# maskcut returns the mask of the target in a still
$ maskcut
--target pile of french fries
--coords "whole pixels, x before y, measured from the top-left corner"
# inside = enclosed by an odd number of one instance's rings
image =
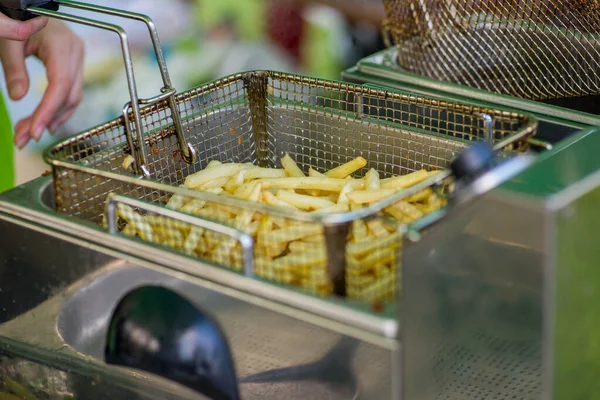
[[[183,186],[195,190],[231,196],[252,202],[310,213],[342,213],[352,211],[376,202],[421,182],[437,172],[421,170],[405,175],[382,179],[376,169],[371,169],[361,178],[354,178],[353,174],[367,166],[366,160],[361,157],[322,173],[310,168],[307,176],[287,153],[281,160],[281,168],[259,168],[250,163],[223,163],[213,160],[201,171],[187,177]],[[168,200],[167,208],[227,224],[252,236],[255,241],[255,274],[263,278],[300,287],[318,295],[329,295],[333,289],[327,270],[327,259],[323,227],[315,222],[311,223],[270,215],[256,211],[174,195]],[[385,209],[383,213],[367,220],[354,220],[347,241],[346,255],[347,265],[347,293],[349,298],[371,302],[388,300],[395,297],[397,260],[401,242],[397,224],[389,221],[410,223],[443,206],[445,201],[429,188]],[[242,253],[239,243],[232,239],[213,232],[154,215],[142,216],[127,206],[118,204],[118,217],[125,223],[122,233],[173,248],[188,254],[239,270],[242,266]]]

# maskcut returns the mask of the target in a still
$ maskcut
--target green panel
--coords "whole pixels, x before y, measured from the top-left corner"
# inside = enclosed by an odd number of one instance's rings
[[[557,266],[555,282],[556,290],[555,299],[554,343],[549,343],[549,348],[555,351],[552,386],[554,390],[553,400],[591,400],[600,399],[600,247],[598,243],[598,230],[600,226],[600,214],[598,210],[600,203],[600,189],[596,188],[593,192],[587,194],[568,206],[557,215]]]
[[[569,186],[600,170],[600,133],[594,128],[579,133],[567,139],[550,151],[543,153],[539,157],[535,164],[524,172],[503,185],[501,188],[537,197],[547,197],[558,193],[565,189]]]
[[[0,193],[13,187],[15,183],[14,152],[12,125],[5,105],[2,93],[0,93]]]

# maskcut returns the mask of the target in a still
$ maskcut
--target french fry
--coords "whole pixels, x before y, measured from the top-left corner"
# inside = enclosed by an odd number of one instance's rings
[[[245,179],[246,181],[255,179],[268,178],[282,178],[287,176],[286,170],[277,169],[263,168],[253,167],[255,168],[250,168],[246,170]]]
[[[184,242],[184,238],[180,231],[174,230],[169,230],[163,229],[159,232],[161,236],[157,235],[157,241],[160,243],[168,247],[176,249],[181,249]]]
[[[241,170],[231,177],[228,181],[224,186],[223,189],[232,194],[241,186],[244,184],[245,178],[246,170]]]
[[[369,232],[373,234],[375,236],[381,238],[386,236],[390,233],[387,228],[386,226],[381,219],[377,218],[366,221],[366,224]]]
[[[274,225],[278,228],[283,228],[294,225],[294,221],[286,219],[286,218],[276,216],[272,216],[272,221]]]
[[[285,270],[279,270],[274,268],[271,264],[271,258],[259,257],[255,261],[255,274],[260,277],[264,279],[275,281],[286,284],[292,284],[296,279],[294,275],[291,271]]]
[[[379,301],[384,301],[393,298],[396,284],[395,277],[395,273],[391,272],[388,272],[374,281],[364,289],[355,294],[352,297],[359,300],[372,302]]]
[[[246,227],[242,227],[241,230],[245,232],[247,234],[253,236],[257,233],[260,226],[260,221],[254,221],[251,223]]]
[[[325,237],[321,234],[317,234],[319,235],[313,235],[302,238],[302,241],[309,243],[319,243],[317,244],[325,243]]]
[[[205,169],[194,174],[187,176],[185,180],[184,185],[189,188],[196,188],[210,181],[224,177],[230,177],[232,176],[241,170],[248,167],[243,166],[239,164],[224,164],[220,165],[217,165],[213,167]]]
[[[256,246],[256,251],[259,256],[263,256],[271,258],[276,257],[280,255],[285,251],[287,247],[287,243],[283,242],[272,242],[267,244],[263,244]]]
[[[220,161],[216,160],[212,160],[207,164],[206,169],[214,167],[223,164]]]
[[[241,199],[248,200],[252,194],[255,189],[257,182],[251,181],[253,182],[247,182],[242,185],[234,192],[234,196],[239,198]]]
[[[288,242],[297,240],[316,235],[322,235],[323,228],[317,224],[299,224],[273,230],[266,233],[259,234],[259,239],[264,242]]]
[[[144,217],[145,221],[155,229],[158,227],[162,227],[171,229],[175,229],[186,232],[190,229],[188,224],[180,221],[158,215],[148,215]]]
[[[332,206],[326,207],[316,210],[311,213],[315,214],[327,214],[340,213],[344,213],[349,211],[349,205],[347,204],[341,203],[339,204],[333,204]]]
[[[214,193],[232,195],[243,200],[318,214],[339,213],[357,210],[388,197],[400,190],[417,184],[440,172],[420,170],[407,175],[381,179],[378,171],[371,168],[362,179],[353,179],[352,174],[367,166],[366,159],[359,157],[324,173],[310,167],[306,176],[288,153],[281,157],[282,169],[257,167],[251,163],[222,163],[216,160],[210,161],[205,169],[186,178],[183,187]],[[321,295],[332,294],[333,288],[327,269],[327,247],[322,225],[315,223],[301,223],[291,218],[265,215],[250,208],[233,206],[174,195],[167,202],[167,208],[226,224],[251,235],[255,242],[255,271],[257,276],[282,283],[295,285]],[[346,289],[350,298],[369,301],[393,299],[395,291],[396,264],[402,236],[392,224],[387,225],[380,215],[371,220],[353,220],[346,250]],[[122,233],[176,249],[188,255],[201,257],[237,270],[241,270],[243,258],[240,245],[236,240],[213,231],[207,230],[157,215],[143,216],[129,207],[118,207],[117,216],[126,223]],[[387,208],[382,212],[401,223],[409,223],[445,205],[445,200],[427,188]]]
[[[227,214],[232,218],[235,218],[239,213],[243,211],[243,209],[241,209],[223,204],[217,203],[211,203],[210,207],[212,207],[215,209]]]
[[[322,248],[323,252],[325,249],[324,240],[322,244],[322,245],[304,241],[294,241],[290,243],[289,244],[288,249],[289,247],[290,252],[300,253],[308,251],[317,249],[317,250]]]
[[[401,237],[399,233],[397,232],[390,234],[386,230],[386,235],[379,237],[372,238],[368,238],[364,240],[348,244],[347,249],[347,254],[355,257],[359,258],[377,249],[378,248],[382,248],[400,243]]]
[[[336,203],[338,202],[339,194],[338,194],[334,192],[330,192],[330,194],[321,196],[320,197],[331,202]]]
[[[192,199],[179,209],[180,212],[191,214],[198,214],[202,208],[206,205],[207,201],[196,199]],[[217,194],[221,193],[223,190],[220,188],[207,189],[206,192]]]
[[[430,187],[426,189],[417,193],[416,194],[405,199],[405,201],[410,203],[427,202],[433,194],[433,192]]]
[[[254,202],[259,202],[259,199],[262,199],[262,183],[258,182],[255,182],[254,186],[252,188],[248,197],[248,200]],[[248,223],[250,222],[249,220]]]
[[[207,246],[206,248],[210,250],[214,253],[214,249],[215,249],[220,245],[224,238],[224,236],[223,235],[213,231],[209,230],[205,232],[204,237]]]
[[[393,217],[399,220],[402,220],[404,216],[408,217],[411,221],[415,221],[419,219],[424,216],[423,212],[414,206],[409,203],[401,201],[385,209],[384,211]]]
[[[321,296],[325,296],[331,294],[333,291],[333,284],[321,278],[317,280],[312,278],[308,278],[302,280],[300,284],[301,287],[314,293]]]
[[[324,264],[322,268],[312,268],[308,270],[307,276],[308,280],[316,284],[326,284],[330,283],[330,277],[327,269]]]
[[[317,171],[311,167],[310,166],[308,173],[309,177],[317,177],[321,178],[325,177],[325,175]],[[316,197],[320,195],[320,191],[318,190],[313,189],[311,190],[307,190],[306,193],[311,196]]]
[[[199,187],[198,190],[202,191],[210,189],[221,188],[231,179],[228,177],[221,177],[208,182]]]
[[[352,231],[353,240],[354,242],[358,242],[365,239],[368,235],[368,234],[367,226],[364,220],[358,219],[353,222],[351,227]]]
[[[273,219],[271,216],[267,215],[262,217],[260,221],[260,225],[257,232],[259,235],[263,235],[269,232],[273,229]]]
[[[397,190],[407,188],[415,185],[423,181],[428,178],[428,172],[423,169],[418,171],[409,174],[381,180],[381,184],[382,188],[386,189],[390,189]]]
[[[307,177],[303,178],[283,178],[263,179],[262,181],[264,189],[295,189],[312,190],[335,191],[341,191],[347,181],[343,179],[311,177]],[[360,181],[356,181],[352,186],[356,188],[364,187],[364,182]]]
[[[361,260],[357,260],[359,264],[353,265],[353,270],[356,272],[364,273],[370,270],[374,266],[381,263],[389,263],[394,261],[396,257],[397,248],[399,247],[399,244],[391,247],[382,248],[378,248],[374,251]]]
[[[313,251],[301,253],[291,253],[288,255],[279,258],[272,261],[273,268],[280,270],[292,268],[300,268],[312,265],[325,263],[327,258],[325,251]]]
[[[166,209],[167,208],[174,210],[177,210],[183,206],[186,202],[190,200],[190,199],[180,195],[173,195],[169,200],[166,205]],[[179,186],[181,188],[185,188],[184,184]]]
[[[137,231],[135,225],[130,223],[128,223],[123,229],[121,232],[122,234],[127,236],[134,237],[137,235]]]
[[[236,244],[236,240],[229,238],[224,238],[220,243],[215,249],[213,253],[215,256],[215,261],[220,264],[225,265],[231,264],[228,262],[231,256],[232,251]]]
[[[339,194],[337,202],[341,204],[348,204],[350,201],[347,195],[349,192],[353,191],[352,182],[347,182],[343,187]]]
[[[368,204],[376,202],[389,197],[394,194],[394,191],[390,189],[378,189],[380,190],[364,191],[354,191],[347,194],[348,199],[353,203],[358,204]]]
[[[284,191],[279,191],[277,194],[277,198],[300,209],[308,211],[312,211],[333,206],[336,204],[328,200],[323,199],[310,196],[291,193]]]
[[[286,153],[284,157],[281,158],[281,163],[284,170],[289,177],[303,177],[305,176],[301,169],[298,166],[294,160]]]
[[[195,249],[197,248],[201,238],[204,232],[204,229],[195,227],[190,230],[190,231],[184,243],[183,248],[184,252],[189,255],[193,255],[195,253]]]
[[[319,172],[311,167],[309,169],[309,176],[312,177],[326,177],[325,175]]]
[[[367,162],[363,157],[358,157],[353,160],[335,168],[326,172],[325,175],[330,178],[339,178],[343,179],[355,172],[366,166]]]
[[[394,267],[390,267],[390,263],[380,263],[382,264],[377,264],[373,267],[372,272],[377,278],[378,278],[390,272],[395,266],[394,264]]]
[[[373,275],[357,275],[353,276],[348,274],[347,279],[347,293],[349,298],[356,299],[364,290],[364,289],[372,284],[376,281],[376,277]]]
[[[212,220],[221,222],[230,223],[233,216],[229,213],[212,205],[204,208],[198,211],[195,215],[199,216],[199,217]]]
[[[379,178],[379,174],[375,169],[371,168],[367,173],[365,176],[365,190],[368,191],[377,191],[381,189],[380,179]]]
[[[361,204],[351,203],[350,204],[350,210],[352,211],[359,210],[365,206]]]
[[[124,159],[122,163],[122,165],[123,169],[127,170],[131,168],[131,167],[135,161],[135,160],[132,155],[127,155]]]
[[[263,191],[263,201],[267,204],[272,206],[279,207],[297,209],[297,208],[290,204],[280,199],[271,192],[269,191]]]
[[[152,242],[154,239],[153,231],[151,227],[144,219],[141,215],[137,213],[130,207],[121,203],[117,203],[117,215],[128,223],[133,225],[141,239]]]

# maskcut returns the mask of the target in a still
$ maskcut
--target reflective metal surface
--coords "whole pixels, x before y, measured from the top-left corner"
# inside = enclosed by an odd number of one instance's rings
[[[272,168],[280,166],[280,158],[287,153],[305,171],[311,168],[331,169],[360,156],[382,176],[403,175],[422,169],[446,169],[451,159],[471,142],[488,138],[496,148],[510,154],[526,152],[530,146],[527,140],[535,134],[537,121],[528,115],[498,107],[481,107],[477,104],[444,102],[412,95],[269,71],[252,71],[223,78],[176,96],[187,138],[197,150],[198,162],[192,165],[182,162],[177,145],[171,139],[171,119],[166,104],[144,108],[143,123],[147,127],[148,167],[152,177],[141,180],[122,165],[129,153],[123,119],[116,119],[49,148],[46,159],[53,167],[58,208],[61,212],[101,224],[108,194],[117,194],[163,206],[176,194],[206,202],[202,207],[237,200],[197,191],[184,192],[181,186],[189,176],[200,171],[211,161],[245,163]],[[255,254],[256,276],[321,296],[336,295],[366,302],[395,300],[396,277],[393,272],[397,259],[384,260],[376,250],[372,253],[382,265],[384,273],[374,279],[344,279],[351,275],[345,257],[327,257],[318,269],[323,278],[318,280],[292,276],[283,269],[259,267],[273,263],[274,257],[261,257],[258,250]],[[235,241],[229,242],[231,251],[214,246],[215,251],[200,244],[186,250],[182,244],[191,237],[190,243],[198,243],[197,231],[190,226],[179,229],[172,228],[183,224],[162,218],[154,226],[169,239],[161,241],[138,230],[138,236],[153,246],[166,243],[175,252],[234,269],[241,269],[239,253]],[[285,210],[285,225],[307,221],[304,227],[324,231],[318,238],[330,251],[345,247],[351,239],[343,233],[347,226],[331,221],[329,216]],[[232,206],[233,214],[250,211],[254,217],[259,210],[269,216],[277,214],[274,207],[238,199]],[[382,201],[360,209],[343,213],[348,222],[372,216],[381,219]],[[397,203],[409,194],[400,190],[388,199]],[[153,218],[158,214],[140,207],[136,210]],[[259,235],[253,234],[257,248],[263,247]],[[232,224],[232,218],[226,217],[219,223]],[[360,177],[368,171],[366,167],[357,172]],[[218,242],[228,239],[217,233]],[[114,227],[115,219],[106,217]],[[299,255],[302,260],[307,253]]]
[[[385,31],[397,47],[399,56],[397,62],[407,70],[423,76],[519,97],[539,100],[568,98],[600,94],[600,87],[596,78],[599,68],[596,60],[600,54],[600,39],[598,21],[600,14],[600,4],[594,0],[540,0],[533,2],[516,2],[512,0],[465,0],[458,2],[450,2],[439,0],[384,0],[387,17]]]
[[[343,72],[342,76],[345,81],[363,84],[372,84],[382,87],[393,88],[413,92],[421,95],[432,96],[453,101],[464,101],[468,99],[484,102],[491,105],[500,105],[533,113],[540,121],[537,137],[556,143],[571,134],[585,127],[600,125],[600,117],[589,113],[576,111],[564,107],[559,107],[506,95],[502,95],[487,91],[422,77],[404,70],[396,63],[397,55],[397,48],[390,48],[365,58],[355,66]]]
[[[57,393],[73,394],[79,398],[144,398],[169,399],[199,398],[188,390],[157,377],[107,366],[101,360],[108,319],[120,296],[143,283],[159,284],[172,288],[212,314],[224,327],[232,347],[244,399],[346,399],[350,398],[373,399],[391,398],[397,389],[393,366],[398,346],[393,333],[382,319],[381,329],[391,335],[389,339],[364,329],[371,323],[367,314],[361,323],[362,312],[298,294],[298,308],[291,307],[289,301],[297,295],[281,288],[281,300],[287,295],[288,303],[279,301],[278,288],[258,282],[249,283],[247,279],[213,267],[206,268],[206,278],[194,278],[134,256],[135,250],[121,251],[114,238],[92,226],[75,224],[53,212],[50,181],[43,179],[2,195],[0,199],[0,230],[8,245],[0,246],[0,296],[2,310],[0,324],[0,352],[8,357],[0,365],[7,375],[23,379],[28,389],[37,393],[54,392],[43,398],[57,398]],[[322,318],[329,313],[339,314],[353,324]],[[240,287],[246,286],[246,293],[236,288],[236,278]],[[218,278],[219,272],[225,273],[222,280]],[[50,386],[44,379],[52,379]]]
[[[579,133],[542,156],[528,169],[492,191],[448,212],[440,223],[431,226],[428,232],[405,249],[403,263],[402,332],[403,400],[434,399],[533,399],[596,398],[599,392],[593,365],[598,361],[597,331],[600,321],[596,308],[600,291],[597,276],[598,247],[595,239],[599,227],[597,206],[600,194],[600,161],[594,151],[600,147],[600,138],[595,130]]]
[[[102,360],[109,320],[118,300],[133,288],[145,285],[156,285],[168,287],[187,298],[200,308],[214,315],[224,330],[232,349],[240,381],[240,390],[245,399],[279,399],[283,392],[287,398],[308,399],[350,399],[360,392],[362,398],[378,399],[389,398],[391,359],[390,352],[341,335],[331,333],[301,321],[268,312],[261,308],[229,297],[213,289],[144,268],[125,265],[105,270],[104,274],[89,284],[82,287],[64,304],[58,318],[58,330],[65,342],[81,353]],[[302,366],[314,363],[322,363],[321,368],[307,369]],[[341,376],[342,366],[348,367]]]

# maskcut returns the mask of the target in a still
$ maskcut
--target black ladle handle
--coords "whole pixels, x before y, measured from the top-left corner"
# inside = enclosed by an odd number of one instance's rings
[[[17,20],[24,21],[37,17],[38,16],[26,10],[31,7],[36,7],[43,8],[55,11],[59,10],[59,4],[53,1],[43,0],[0,0],[0,12],[13,19]]]
[[[237,378],[230,347],[218,323],[207,314],[202,312],[186,299],[171,290],[162,287],[148,286],[133,290],[120,301],[114,312],[110,322],[105,353],[105,361],[110,364],[124,366],[156,374],[186,386],[214,400],[240,400]]]

